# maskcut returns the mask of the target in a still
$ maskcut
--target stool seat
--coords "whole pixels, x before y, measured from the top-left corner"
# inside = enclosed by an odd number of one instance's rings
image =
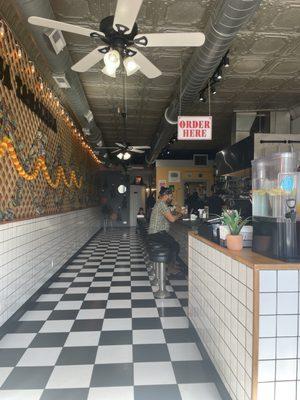
[[[150,250],[149,253],[149,257],[152,262],[164,263],[168,263],[170,262],[171,254],[169,250],[165,248],[161,248],[161,249]]]

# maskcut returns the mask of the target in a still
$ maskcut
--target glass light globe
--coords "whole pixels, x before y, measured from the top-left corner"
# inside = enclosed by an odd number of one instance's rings
[[[122,160],[124,155],[123,155],[122,151],[121,153],[118,153],[117,156],[120,160]]]
[[[104,59],[105,66],[110,70],[112,69],[116,70],[119,67],[120,63],[120,55],[118,51],[116,50],[110,50],[109,52],[105,54]]]
[[[129,152],[125,152],[123,156],[123,159],[126,160],[130,159],[131,158],[131,154]]]
[[[123,61],[124,66],[126,70],[128,76],[132,75],[133,74],[138,71],[140,67],[135,61],[132,57],[126,57]]]

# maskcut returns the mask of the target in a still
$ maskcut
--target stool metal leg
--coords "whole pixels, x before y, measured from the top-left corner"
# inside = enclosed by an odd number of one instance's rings
[[[158,291],[155,292],[154,295],[155,298],[159,298],[161,299],[168,298],[171,296],[171,292],[169,292],[166,288],[166,264],[161,262],[160,263],[156,263],[158,268]]]
[[[159,272],[158,269],[158,263],[155,263],[154,261],[153,266],[154,273],[154,277],[151,281],[151,284],[154,286],[158,286],[159,284],[158,276]]]

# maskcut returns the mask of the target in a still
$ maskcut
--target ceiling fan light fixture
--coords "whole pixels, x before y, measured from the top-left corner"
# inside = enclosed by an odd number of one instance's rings
[[[107,67],[106,65],[101,71],[102,71],[102,73],[110,77],[115,78],[116,78],[116,69],[112,69]]]
[[[140,68],[140,67],[135,61],[132,57],[126,57],[125,59],[124,57],[123,63],[126,70],[127,76],[129,76],[137,72]]]
[[[116,70],[120,65],[120,55],[118,51],[116,50],[110,50],[110,51],[106,53],[104,57],[104,61],[106,68],[111,71],[112,70],[116,71]]]
[[[129,152],[125,152],[123,155],[123,159],[126,160],[130,159],[131,158],[131,154]]]

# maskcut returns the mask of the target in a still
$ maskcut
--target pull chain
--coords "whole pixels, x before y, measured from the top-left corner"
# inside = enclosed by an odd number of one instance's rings
[[[209,116],[211,116],[211,92],[210,83],[210,79],[208,82],[208,100],[209,112]]]
[[[179,103],[179,116],[181,116],[182,112],[182,55],[181,53],[180,62],[180,86]]]

